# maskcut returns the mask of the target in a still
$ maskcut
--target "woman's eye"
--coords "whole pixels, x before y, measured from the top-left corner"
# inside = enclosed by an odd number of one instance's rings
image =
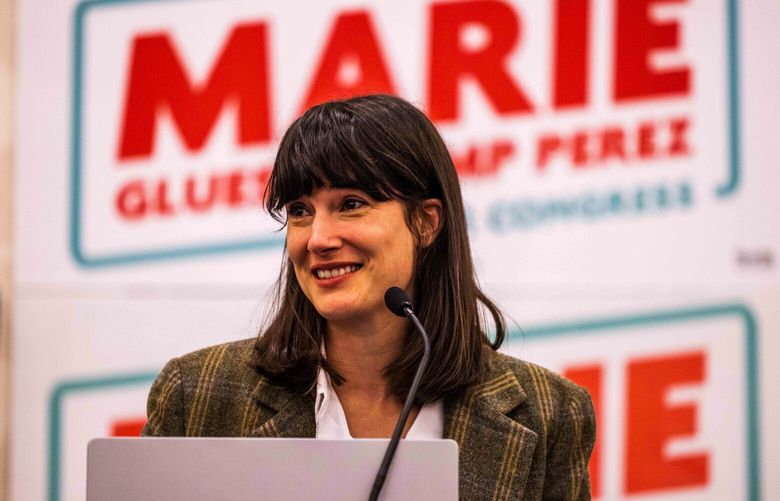
[[[343,209],[349,211],[358,209],[366,205],[365,201],[358,199],[351,198],[345,200],[343,204]]]
[[[302,217],[306,215],[306,210],[304,206],[298,205],[292,205],[287,208],[287,213],[288,217],[296,218],[297,217]]]

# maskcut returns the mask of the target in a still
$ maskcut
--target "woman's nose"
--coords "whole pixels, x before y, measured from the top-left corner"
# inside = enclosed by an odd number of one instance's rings
[[[338,249],[341,245],[341,240],[338,234],[338,224],[327,214],[316,214],[311,226],[311,232],[307,244],[307,248],[310,252],[319,253],[325,253],[331,250]]]

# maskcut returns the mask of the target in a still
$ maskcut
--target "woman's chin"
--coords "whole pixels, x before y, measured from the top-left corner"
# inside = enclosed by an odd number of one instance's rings
[[[321,316],[325,318],[328,322],[343,322],[357,319],[361,317],[360,313],[352,309],[327,309],[320,312]]]
[[[355,321],[367,315],[368,313],[364,307],[359,307],[353,304],[339,304],[327,303],[318,305],[317,304],[316,308],[320,315],[330,322],[336,322]]]

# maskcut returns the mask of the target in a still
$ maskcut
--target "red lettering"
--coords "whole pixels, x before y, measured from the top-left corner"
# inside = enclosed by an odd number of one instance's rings
[[[268,78],[266,50],[266,26],[262,23],[239,25],[230,34],[205,83],[192,85],[167,34],[142,35],[134,39],[117,157],[121,160],[151,156],[157,121],[161,111],[167,110],[178,128],[185,147],[192,152],[203,147],[219,115],[227,102],[235,103],[238,108],[237,143],[244,145],[265,142],[271,139]]]
[[[590,169],[604,165],[611,160],[617,160],[630,165],[634,162],[642,162],[687,154],[689,151],[685,135],[689,125],[688,119],[683,117],[660,121],[643,121],[636,124],[624,127],[612,125],[588,129],[579,129],[558,134],[547,133],[540,136],[537,142],[536,170],[541,171],[546,169],[549,162],[557,156],[567,161],[567,165],[579,169]]]
[[[144,186],[144,181],[134,181],[128,183],[121,188],[115,199],[115,208],[121,217],[130,220],[138,220],[145,216],[147,209],[147,204]]]
[[[638,155],[643,158],[651,158],[655,155],[656,149],[654,140],[656,128],[654,123],[649,122],[644,122],[639,124],[637,142],[637,147]]]
[[[265,168],[255,173],[254,178],[257,189],[256,196],[258,201],[265,203],[266,199],[266,188],[270,180],[271,170],[270,168]]]
[[[628,405],[626,418],[627,428],[625,491],[630,494],[663,489],[705,485],[708,480],[709,457],[707,453],[692,454],[669,458],[665,453],[666,444],[671,438],[695,435],[697,428],[697,408],[692,404],[670,406],[666,401],[666,394],[673,386],[703,382],[705,375],[705,357],[703,352],[633,360],[628,367],[627,389]]]
[[[613,86],[614,97],[616,101],[645,98],[653,96],[676,94],[684,95],[689,93],[690,85],[690,68],[686,66],[658,71],[652,67],[650,60],[651,55],[660,49],[678,49],[679,37],[679,25],[675,22],[655,23],[651,18],[651,8],[652,4],[671,3],[683,3],[688,0],[616,0],[615,43],[615,56]]]
[[[244,173],[241,171],[235,171],[228,174],[225,180],[226,185],[225,188],[226,190],[225,199],[228,205],[235,207],[239,207],[245,203],[245,198],[243,190],[244,180]]]
[[[186,180],[185,187],[185,198],[187,206],[191,208],[195,212],[201,212],[210,210],[214,205],[217,196],[218,178],[212,176],[208,181],[206,195],[202,196],[197,193],[197,178],[191,177]]]
[[[585,105],[587,99],[588,69],[588,50],[590,10],[590,0],[557,0],[554,9],[554,30],[553,103],[556,108],[560,108]]]
[[[599,159],[601,161],[605,161],[613,157],[624,161],[626,157],[625,150],[625,135],[623,129],[616,127],[606,127],[601,137],[601,145]]]
[[[459,175],[462,176],[468,175],[478,171],[477,157],[478,159],[478,148],[474,146],[471,146],[461,153],[455,152],[450,152],[456,169]]]
[[[271,171],[269,166],[251,170],[237,169],[224,173],[219,172],[192,174],[181,180],[173,180],[166,178],[147,181],[133,181],[121,186],[115,199],[115,207],[120,217],[129,221],[136,221],[151,217],[166,217],[177,216],[187,212],[197,214],[204,213],[221,207],[229,209],[240,209],[257,206],[262,202]]]
[[[147,422],[145,418],[138,418],[116,421],[111,424],[110,436],[115,437],[139,437],[143,428]]]
[[[515,146],[511,141],[500,140],[493,143],[491,163],[497,171],[499,165],[510,158],[515,153]]]
[[[540,137],[538,142],[536,164],[538,170],[544,170],[548,163],[553,153],[562,149],[563,143],[558,135],[548,134]]]
[[[687,133],[690,124],[688,118],[679,118],[670,120],[670,128],[671,136],[669,150],[670,156],[678,156],[687,155],[690,150],[687,141]]]
[[[303,104],[302,111],[322,102],[335,99],[342,99],[361,94],[384,93],[391,94],[395,93],[394,88],[367,11],[358,11],[340,15],[336,20],[313,80]]]
[[[593,404],[596,417],[596,422],[603,425],[603,421],[601,421],[603,396],[603,368],[599,365],[584,366],[567,368],[563,373],[565,377],[586,388],[590,394]],[[599,497],[601,492],[601,444],[603,440],[604,430],[602,425],[599,429],[599,433],[590,459],[589,468],[591,487],[591,493],[594,498]]]
[[[153,205],[156,213],[160,215],[167,216],[173,216],[174,210],[169,197],[168,186],[169,188],[168,182],[164,181],[160,181],[156,186],[154,202]]]
[[[485,145],[471,145],[462,152],[450,152],[457,171],[461,177],[495,175],[501,168],[503,163],[513,156],[516,148],[512,142],[505,140],[497,140],[491,144]]]
[[[583,167],[587,165],[589,160],[588,147],[588,132],[584,130],[574,132],[572,140],[572,153],[571,158],[575,167]]]
[[[458,2],[436,3],[431,6],[430,22],[429,65],[427,110],[432,120],[439,121],[453,120],[458,117],[460,108],[459,89],[461,81],[469,77],[477,82],[492,105],[499,114],[522,113],[532,111],[532,105],[508,72],[506,60],[520,39],[520,24],[516,13],[509,4],[498,0],[472,0]],[[486,32],[485,43],[478,47],[466,47],[461,43],[466,28],[480,28]]]

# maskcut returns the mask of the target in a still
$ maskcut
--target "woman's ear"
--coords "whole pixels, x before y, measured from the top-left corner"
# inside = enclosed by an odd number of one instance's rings
[[[419,238],[419,243],[420,247],[428,247],[433,243],[441,228],[443,220],[443,206],[441,200],[433,198],[424,200],[418,208],[416,215],[416,222]]]

